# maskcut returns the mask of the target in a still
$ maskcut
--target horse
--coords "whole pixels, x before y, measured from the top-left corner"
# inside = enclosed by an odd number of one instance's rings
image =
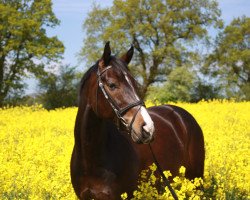
[[[192,115],[185,110],[179,107],[171,105],[163,105],[146,108],[139,95],[138,89],[138,84],[129,71],[128,65],[132,58],[134,51],[133,45],[120,59],[111,55],[111,51],[109,42],[107,42],[102,56],[84,75],[81,81],[79,96],[79,104],[75,122],[74,135],[74,145],[70,165],[71,181],[75,192],[78,198],[86,200],[92,199],[101,200],[112,200],[121,199],[121,194],[126,192],[129,199],[133,197],[133,192],[137,187],[139,178],[141,171],[148,168],[154,161],[148,144],[150,144],[159,163],[163,170],[170,170],[173,176],[177,176],[180,166],[186,166],[186,172],[185,176],[190,179],[197,177],[203,177],[205,152],[204,147],[204,140],[202,130]]]

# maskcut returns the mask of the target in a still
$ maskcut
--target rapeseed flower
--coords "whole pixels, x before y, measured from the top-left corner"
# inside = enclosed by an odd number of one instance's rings
[[[74,124],[77,108],[73,108],[59,109],[50,111],[44,110],[40,104],[32,107],[10,107],[0,109],[0,199],[76,199],[75,194],[71,185],[69,167],[74,138],[73,135]],[[196,104],[184,103],[175,104],[187,110],[193,115],[200,125],[204,133],[206,153],[205,168],[204,179],[187,180],[184,176],[185,172],[185,168],[181,167],[179,176],[174,178],[172,185],[180,199],[250,199],[250,140],[250,128],[249,124],[250,120],[250,102],[245,102],[221,101],[216,100],[208,102],[203,101]],[[153,165],[147,170],[142,172],[140,184],[134,194],[136,199],[172,199],[171,195],[166,187],[164,192],[159,194],[155,187],[156,179],[154,175],[157,166]],[[167,177],[171,176],[170,172],[164,172]],[[151,102],[146,102],[148,107],[154,104]],[[121,198],[126,199],[126,193]]]

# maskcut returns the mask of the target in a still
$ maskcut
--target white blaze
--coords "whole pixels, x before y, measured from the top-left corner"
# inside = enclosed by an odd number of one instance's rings
[[[148,132],[148,134],[149,132],[151,136],[153,135],[155,128],[154,129],[154,124],[152,120],[145,107],[142,106],[141,109],[141,114],[146,124],[147,125],[143,126],[144,130]]]
[[[129,79],[125,73],[125,79],[126,79],[128,83],[131,87],[133,91],[133,92],[135,95],[136,100],[140,101],[138,100],[140,100],[136,93],[136,91],[135,91],[133,86],[132,85],[131,81]]]

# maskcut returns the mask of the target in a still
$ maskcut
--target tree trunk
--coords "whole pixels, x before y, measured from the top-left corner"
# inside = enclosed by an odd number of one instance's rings
[[[141,94],[140,95],[143,100],[145,100],[148,89],[148,86],[146,85],[142,85],[141,92]]]

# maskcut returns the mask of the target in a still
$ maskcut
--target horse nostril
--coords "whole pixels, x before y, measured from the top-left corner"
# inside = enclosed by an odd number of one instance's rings
[[[143,125],[142,130],[142,136],[145,138],[147,138],[151,136],[150,132],[149,132],[143,128],[145,127]]]
[[[141,126],[141,132],[143,136],[144,132],[149,132],[145,129],[146,123],[144,122]]]
[[[144,121],[141,125],[141,129],[143,132],[143,130],[146,125],[146,123]]]
[[[142,143],[147,144],[153,141],[153,137],[150,132],[146,131],[143,127],[142,132],[142,138],[141,136],[142,140]]]

